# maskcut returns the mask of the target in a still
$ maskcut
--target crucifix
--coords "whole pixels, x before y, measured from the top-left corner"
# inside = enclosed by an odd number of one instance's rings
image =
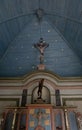
[[[39,43],[34,44],[34,47],[38,49],[40,52],[40,64],[42,64],[44,60],[44,50],[50,45],[46,43],[43,39],[44,38],[40,38]]]

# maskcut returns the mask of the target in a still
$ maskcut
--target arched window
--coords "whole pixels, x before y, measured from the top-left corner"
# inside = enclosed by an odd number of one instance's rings
[[[42,96],[40,100],[39,98],[39,101],[42,100],[42,103],[46,103],[49,104],[50,102],[50,93],[49,89],[45,86],[43,86],[42,91]],[[37,86],[33,89],[32,94],[32,103],[37,103],[38,99],[38,86]],[[41,102],[40,101],[40,103],[41,103]]]

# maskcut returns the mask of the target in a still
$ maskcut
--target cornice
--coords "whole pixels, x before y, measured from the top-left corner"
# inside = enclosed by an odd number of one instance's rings
[[[41,71],[43,70],[39,71],[38,70],[36,71],[30,72],[30,73],[25,75],[21,77],[16,77],[10,78],[12,77],[4,78],[0,78],[0,87],[20,87],[25,86],[30,82],[34,81],[35,80],[39,80],[37,79],[43,78],[54,83],[56,86],[62,87],[67,86],[65,87],[69,86],[68,87],[72,86],[77,87],[78,86],[79,87],[80,86],[81,88],[82,84],[82,77],[75,77],[77,78],[73,77],[61,77],[49,71]]]

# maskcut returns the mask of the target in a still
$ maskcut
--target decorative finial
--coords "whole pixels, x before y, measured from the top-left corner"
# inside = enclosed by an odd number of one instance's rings
[[[41,10],[40,8],[36,10],[36,14],[39,21],[41,21],[43,17],[44,12],[42,8]]]

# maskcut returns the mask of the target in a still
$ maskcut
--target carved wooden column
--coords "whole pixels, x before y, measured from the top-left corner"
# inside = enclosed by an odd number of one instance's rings
[[[66,109],[64,109],[65,118],[65,122],[66,130],[70,130],[68,117],[68,110]]]
[[[68,115],[70,111],[74,111],[76,108],[76,106],[63,106],[64,113],[65,123],[66,130],[71,130],[70,121],[69,117],[68,116]]]
[[[14,109],[14,115],[12,125],[12,130],[14,130],[15,123],[16,117],[17,109]]]
[[[5,113],[4,111],[2,115],[1,126],[1,130],[4,130],[5,122],[7,114],[7,111],[5,111]]]
[[[64,114],[63,109],[61,112],[61,116],[62,122],[63,130],[66,130],[65,125]]]

